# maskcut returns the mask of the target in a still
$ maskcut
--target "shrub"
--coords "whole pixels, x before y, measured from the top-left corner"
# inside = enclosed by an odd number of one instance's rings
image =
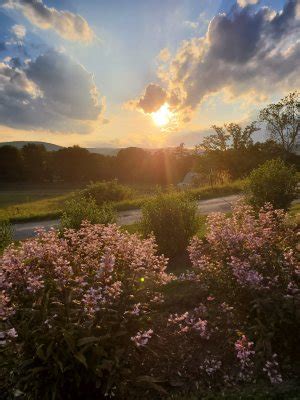
[[[294,333],[300,330],[300,320],[298,311],[300,306],[299,271],[299,263],[296,246],[298,240],[295,227],[286,224],[286,214],[281,210],[274,210],[270,204],[260,209],[258,217],[250,206],[240,204],[234,209],[232,217],[228,218],[224,214],[218,213],[208,216],[208,227],[205,241],[194,238],[189,248],[190,257],[195,271],[196,277],[213,297],[230,305],[237,318],[239,332],[246,332],[254,343],[253,349],[256,358],[255,368],[269,377],[272,383],[280,382],[281,378],[279,371],[285,368],[292,372],[299,346]]]
[[[170,193],[166,194],[159,193],[157,196],[146,202],[142,209],[142,215],[141,228],[144,235],[154,234],[160,252],[168,256],[173,256],[184,251],[190,239],[197,231],[199,225],[199,221],[197,217],[197,204],[187,196],[183,194]]]
[[[129,187],[119,184],[117,180],[110,181],[106,181],[93,183],[87,186],[87,188],[83,192],[84,197],[90,197],[94,199],[97,205],[101,205],[107,202],[120,201],[132,198],[132,191]]]
[[[208,395],[211,390],[220,391],[228,386],[242,386],[257,382],[262,382],[278,386],[286,379],[299,379],[299,342],[296,333],[300,328],[300,315],[299,262],[297,258],[297,242],[296,227],[286,224],[286,214],[282,211],[275,210],[269,205],[261,209],[258,215],[250,206],[240,204],[233,210],[233,214],[230,218],[220,213],[208,216],[208,232],[205,240],[194,238],[189,248],[190,257],[193,265],[193,270],[182,275],[164,287],[164,293],[169,293],[161,307],[160,316],[153,321],[153,330],[157,333],[148,344],[148,352],[141,353],[139,362],[136,366],[136,373],[145,375],[144,386],[152,387],[153,391],[149,398],[155,398],[154,391],[159,391],[166,397],[173,392],[199,393],[200,397],[203,392]]]
[[[10,222],[7,220],[0,220],[0,254],[12,241],[12,228]]]
[[[115,212],[111,205],[106,203],[102,204],[102,207],[98,207],[94,199],[89,197],[78,196],[80,197],[72,199],[66,203],[64,211],[62,215],[61,222],[61,229],[79,229],[81,225],[84,220],[91,222],[93,224],[106,224],[111,223],[115,221]]]
[[[271,203],[276,208],[287,209],[296,194],[296,186],[297,184],[296,171],[293,167],[287,166],[281,159],[274,159],[266,162],[250,173],[248,181],[246,185],[246,193],[250,203],[256,207],[262,207],[267,202]]]
[[[92,225],[86,221],[78,231],[66,230],[63,239],[56,231],[40,232],[38,237],[24,242],[20,246],[7,249],[1,259],[1,313],[6,329],[1,333],[2,351],[5,361],[0,372],[6,377],[5,390],[9,399],[16,393],[22,394],[27,399],[94,399],[107,397],[130,398],[122,395],[131,376],[132,365],[154,334],[150,328],[148,315],[159,299],[155,290],[169,279],[165,273],[166,261],[163,256],[156,255],[156,246],[153,239],[142,240],[137,236],[122,232],[116,226]]]

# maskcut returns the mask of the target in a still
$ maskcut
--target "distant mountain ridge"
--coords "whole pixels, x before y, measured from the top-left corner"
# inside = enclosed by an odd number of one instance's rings
[[[57,151],[66,147],[46,142],[40,141],[12,141],[10,142],[0,142],[0,147],[7,145],[13,146],[20,149],[27,144],[31,144],[44,145],[47,151]],[[94,153],[103,155],[108,156],[116,156],[120,150],[125,149],[125,148],[103,147],[86,148],[90,153]],[[143,148],[143,150],[150,152],[148,153],[153,153],[160,150],[167,151],[173,151],[176,147],[167,147],[163,148]],[[185,149],[190,152],[194,150],[185,148]],[[128,146],[127,149],[132,146]]]
[[[40,141],[13,141],[9,142],[0,142],[0,147],[7,145],[8,145],[21,149],[24,145],[29,144],[44,145],[47,151],[57,151],[64,148],[64,146],[62,146],[46,142]],[[105,155],[113,156],[118,154],[117,153],[119,152],[120,148],[87,148],[88,152],[95,153]]]
[[[2,147],[8,145],[15,147],[19,149],[28,144],[44,145],[47,151],[56,151],[63,148],[63,146],[61,146],[54,144],[41,141],[13,141],[9,142],[0,142],[0,147]]]

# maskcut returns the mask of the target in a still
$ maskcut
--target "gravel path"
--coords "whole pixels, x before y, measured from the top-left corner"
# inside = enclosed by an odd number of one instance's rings
[[[240,197],[240,195],[232,195],[224,197],[207,200],[198,201],[198,212],[201,214],[206,214],[217,211],[224,212],[228,212],[231,210],[232,206]],[[14,240],[23,240],[27,238],[35,236],[35,230],[39,228],[44,227],[46,230],[59,225],[59,221],[57,218],[56,220],[40,221],[36,221],[23,223],[19,223],[13,224],[14,236]],[[137,222],[141,217],[141,209],[133,209],[135,210],[122,211],[118,213],[117,222],[118,225],[129,225]]]

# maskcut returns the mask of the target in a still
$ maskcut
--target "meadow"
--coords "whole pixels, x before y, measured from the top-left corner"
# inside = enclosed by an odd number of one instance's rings
[[[6,185],[0,188],[0,219],[8,219],[12,222],[20,222],[45,220],[59,218],[67,201],[75,197],[83,188],[82,184],[81,186],[62,184],[35,185],[29,184],[15,189],[15,187]],[[132,195],[127,199],[113,203],[116,210],[121,211],[139,208],[158,191],[176,190],[175,187],[152,185],[127,185],[132,191]],[[203,200],[240,193],[243,187],[243,180],[238,180],[224,185],[204,186],[192,189],[188,191],[192,198],[198,200]]]

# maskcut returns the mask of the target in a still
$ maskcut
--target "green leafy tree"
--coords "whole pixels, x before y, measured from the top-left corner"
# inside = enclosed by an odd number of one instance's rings
[[[212,135],[210,135],[204,138],[202,143],[201,144],[202,148],[206,151],[216,151],[214,150],[224,151],[228,148],[228,144],[229,136],[223,127],[219,127],[213,124],[212,129],[214,129],[216,133]]]
[[[269,104],[267,107],[260,111],[260,121],[266,124],[267,130],[271,138],[279,142],[285,151],[289,152],[293,150],[295,146],[297,137],[298,137],[300,128],[300,91],[294,91],[276,103]]]
[[[233,123],[225,124],[225,128],[226,128],[229,136],[232,141],[232,145],[233,149],[238,150],[242,149],[247,148],[253,144],[252,136],[254,132],[258,131],[260,129],[256,127],[256,122],[252,122],[252,123],[248,125],[247,125],[243,130],[239,124]]]
[[[201,147],[206,151],[225,151],[231,148],[238,150],[242,149],[247,148],[253,144],[252,134],[260,129],[256,126],[256,122],[252,122],[243,129],[239,124],[233,123],[225,124],[224,127],[213,125],[211,129],[214,129],[216,133],[208,136],[204,138]]]

